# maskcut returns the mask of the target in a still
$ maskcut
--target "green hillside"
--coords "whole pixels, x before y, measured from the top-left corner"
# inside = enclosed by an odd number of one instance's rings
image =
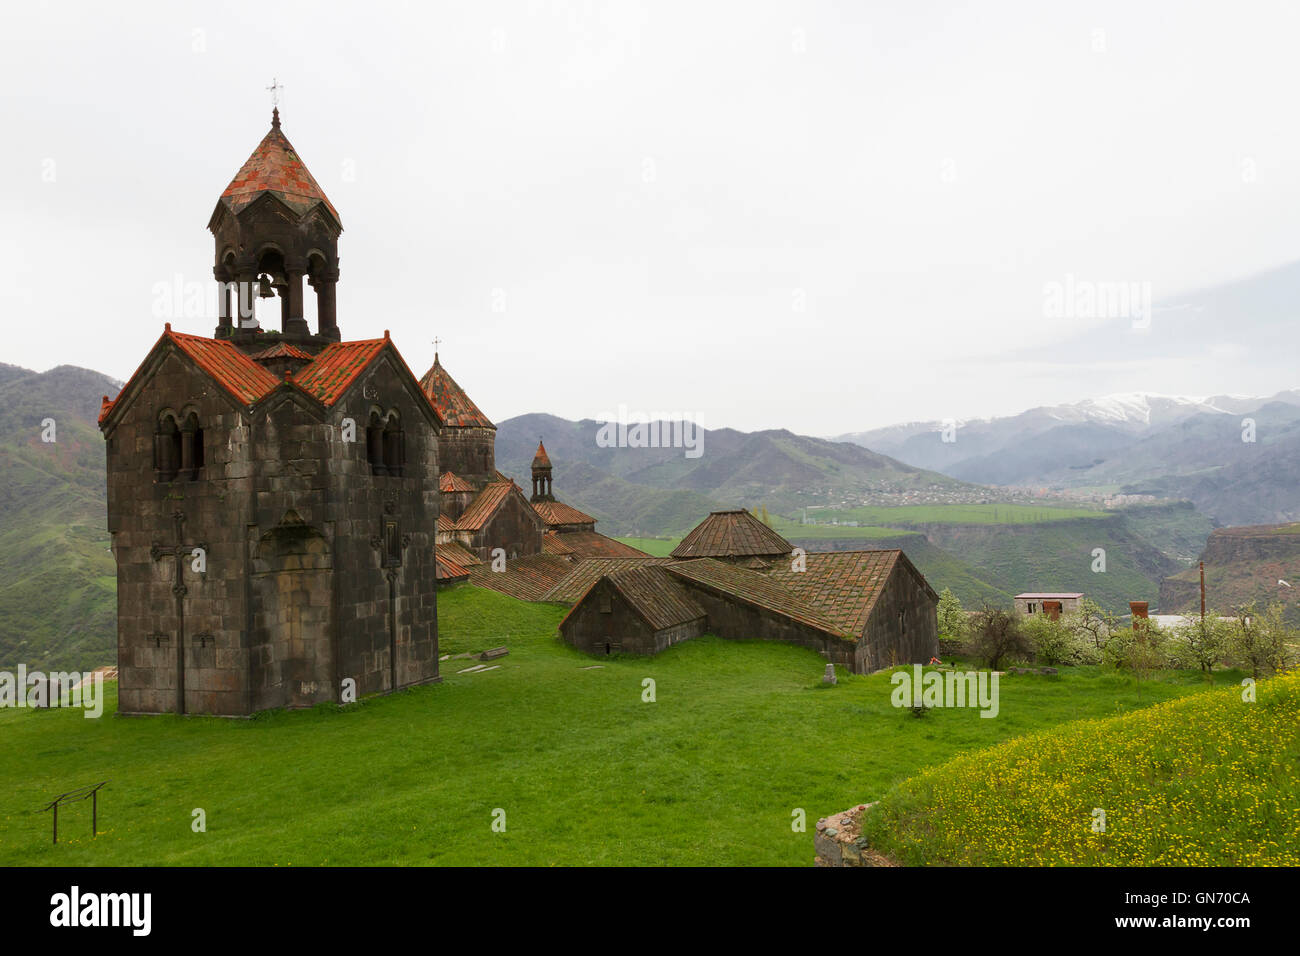
[[[19,664],[84,669],[115,662],[115,569],[106,528],[104,442],[94,422],[99,411],[99,396],[116,393],[117,384],[96,372],[64,366],[39,374],[7,367],[10,373],[0,379],[0,570],[0,668]],[[54,443],[42,442],[42,421],[55,420]]]
[[[1027,732],[1141,706],[1128,680],[1081,667],[1057,679],[1003,684],[999,719],[981,719],[975,709],[952,709],[920,720],[891,706],[889,677],[841,674],[838,687],[821,684],[825,660],[811,650],[772,642],[734,642],[708,637],[680,644],[655,657],[590,658],[558,642],[554,630],[564,610],[465,586],[439,596],[443,653],[470,651],[505,642],[511,649],[496,671],[458,674],[470,661],[443,663],[445,681],[353,705],[266,714],[249,721],[170,716],[89,720],[73,710],[0,710],[0,865],[566,865],[810,865],[815,820],[887,791],[925,768]],[[60,815],[61,843],[51,846],[48,816],[36,811],[56,793],[110,779],[100,801],[99,836],[90,840],[88,809],[81,804]],[[1198,691],[1194,674],[1143,684],[1144,702]],[[191,831],[195,808],[206,812],[206,833]],[[656,681],[656,702],[642,702],[646,677]],[[506,813],[506,832],[491,830],[496,809]],[[799,809],[807,816],[805,832],[791,830]]]
[[[874,849],[910,865],[1159,865],[1182,866],[1300,865],[1300,806],[1293,797],[1300,791],[1300,674],[1295,673],[1259,683],[1256,703],[1243,702],[1241,688],[1233,686],[1109,719],[1081,721],[963,756],[898,785],[864,816],[862,837]],[[1097,809],[1104,811],[1104,832],[1094,832]]]

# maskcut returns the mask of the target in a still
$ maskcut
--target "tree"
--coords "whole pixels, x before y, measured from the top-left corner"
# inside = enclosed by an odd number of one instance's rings
[[[1097,652],[1102,652],[1111,633],[1118,628],[1118,620],[1116,616],[1106,611],[1095,601],[1089,598],[1083,598],[1076,611],[1068,616],[1068,626],[1079,638],[1090,641]]]
[[[967,617],[960,600],[949,587],[944,587],[940,594],[937,607],[938,629],[940,635],[956,641],[961,639],[967,627]]]
[[[985,603],[982,608],[970,621],[971,649],[977,656],[985,661],[991,669],[997,670],[1002,661],[1009,658],[1022,658],[1032,653],[1032,648],[1021,629],[1021,620],[1017,615]]]
[[[1224,658],[1231,632],[1230,626],[1215,613],[1208,611],[1203,617],[1190,617],[1183,623],[1174,627],[1174,635],[1186,650],[1191,662],[1196,663],[1205,674]]]
[[[1112,633],[1104,648],[1105,658],[1118,668],[1132,672],[1136,680],[1139,700],[1142,679],[1166,667],[1168,658],[1165,649],[1165,640],[1161,631],[1149,619],[1136,619],[1131,628],[1120,628]]]
[[[1251,602],[1236,609],[1235,620],[1231,623],[1227,644],[1234,661],[1244,667],[1249,667],[1255,680],[1287,668],[1291,654],[1288,644],[1294,640],[1294,634],[1284,621],[1282,604],[1272,604],[1262,616],[1258,614],[1255,603]]]
[[[1022,620],[1021,626],[1026,638],[1033,647],[1036,660],[1041,663],[1051,665],[1074,662],[1078,659],[1077,640],[1063,619],[1054,619],[1045,614],[1030,616]]]

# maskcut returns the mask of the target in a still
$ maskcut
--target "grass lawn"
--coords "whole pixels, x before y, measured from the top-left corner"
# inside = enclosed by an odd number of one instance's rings
[[[1202,688],[1192,674],[1143,683],[1141,704],[1131,681],[1092,668],[1062,669],[1061,676],[1005,679],[997,719],[981,719],[975,709],[937,711],[920,720],[890,705],[890,677],[841,675],[838,687],[822,686],[823,658],[808,650],[782,644],[697,638],[653,658],[590,658],[564,646],[553,634],[563,608],[520,602],[499,593],[462,586],[439,596],[444,654],[507,643],[512,650],[496,671],[456,674],[472,662],[444,661],[444,682],[339,707],[269,713],[252,720],[113,716],[114,698],[99,721],[72,710],[0,710],[0,865],[710,864],[811,865],[813,827],[817,818],[884,795],[895,784],[951,757],[1070,720],[1111,716]],[[60,814],[61,843],[51,846],[49,814],[34,812],[59,792],[109,779],[101,796],[98,839],[89,839],[89,806],[78,804]],[[192,810],[206,811],[207,833],[191,832]],[[642,702],[644,678],[656,681],[656,702]],[[807,832],[792,832],[793,813],[806,811]],[[493,832],[493,810],[505,810],[506,832]]]
[[[656,557],[666,557],[671,556],[671,552],[681,542],[679,538],[618,537],[617,540]]]

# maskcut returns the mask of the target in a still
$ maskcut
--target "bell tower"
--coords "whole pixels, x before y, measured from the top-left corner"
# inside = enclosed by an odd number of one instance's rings
[[[266,333],[275,331],[267,320],[271,311],[260,306],[279,296],[279,339],[313,353],[341,338],[337,323],[335,289],[339,277],[337,243],[343,227],[337,212],[282,131],[278,106],[273,109],[271,128],[219,198],[208,225],[215,239],[214,276],[222,288],[218,300],[219,315],[215,338],[229,340],[241,349],[262,348],[269,344]],[[304,315],[304,281],[317,297],[318,327],[313,334]]]
[[[555,501],[552,489],[552,466],[543,444],[539,439],[539,446],[531,464],[532,482],[532,490],[530,502]]]

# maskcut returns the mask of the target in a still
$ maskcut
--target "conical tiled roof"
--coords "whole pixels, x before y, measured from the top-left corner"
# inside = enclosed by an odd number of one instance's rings
[[[220,202],[236,214],[263,194],[269,192],[303,216],[319,204],[323,204],[337,223],[342,224],[337,212],[281,130],[276,109],[272,127],[221,195]]]
[[[767,556],[789,555],[793,546],[785,539],[744,509],[735,509],[714,512],[692,530],[671,553],[676,558]]]
[[[496,429],[494,425],[481,411],[441,365],[437,355],[433,365],[420,381],[420,386],[441,417],[445,426],[456,427],[480,427]]]
[[[551,463],[543,443],[539,440],[539,445],[532,463],[532,468],[551,468]]]

